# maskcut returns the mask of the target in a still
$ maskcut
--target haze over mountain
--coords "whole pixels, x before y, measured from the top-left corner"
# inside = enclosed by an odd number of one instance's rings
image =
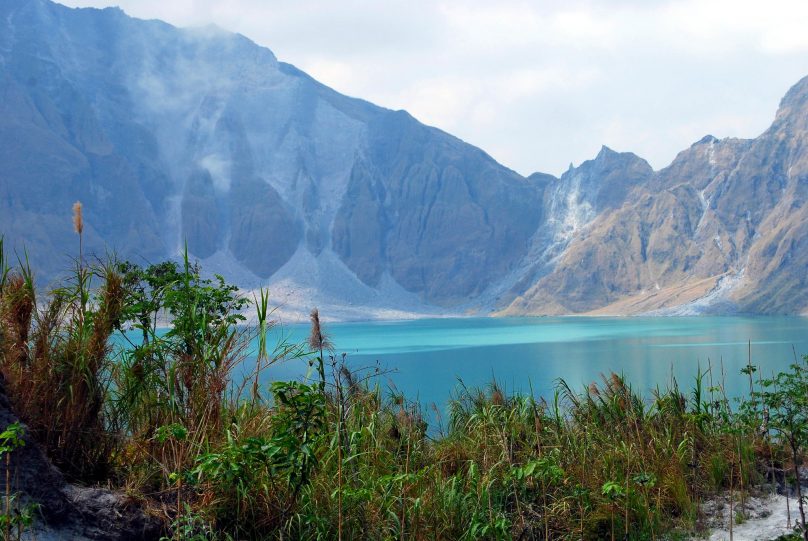
[[[267,284],[282,302],[301,311],[316,303],[351,308],[346,317],[398,312],[611,313],[686,313],[719,312],[801,313],[808,309],[806,282],[808,230],[805,201],[808,182],[808,78],[788,92],[770,129],[754,141],[706,137],[679,155],[670,166],[656,173],[640,157],[603,148],[597,157],[557,178],[539,173],[524,179],[480,150],[439,130],[421,124],[404,111],[391,111],[336,93],[244,37],[215,28],[179,29],[161,22],[131,19],[118,9],[71,9],[43,0],[0,0],[0,230],[19,251],[24,245],[37,271],[51,277],[64,268],[77,243],[70,226],[70,207],[78,199],[86,205],[87,251],[103,254],[107,249],[137,261],[155,261],[180,254],[184,241],[206,269],[223,273],[246,289]]]

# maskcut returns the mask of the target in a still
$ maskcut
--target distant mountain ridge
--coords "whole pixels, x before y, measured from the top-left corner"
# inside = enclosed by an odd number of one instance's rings
[[[753,140],[704,138],[679,154],[670,166],[653,174],[646,183],[637,184],[619,206],[600,214],[577,234],[551,272],[532,285],[513,302],[507,311],[517,313],[564,313],[568,312],[689,314],[734,312],[767,313],[805,313],[808,303],[808,208],[805,203],[808,189],[808,78],[804,78],[784,96],[772,127]]]
[[[704,139],[681,153],[668,168],[656,172],[640,157],[603,148],[598,156],[557,178],[539,173],[523,178],[478,149],[435,128],[425,126],[403,111],[391,111],[335,92],[244,37],[214,28],[178,29],[162,22],[132,19],[117,9],[72,9],[43,0],[0,0],[0,230],[19,251],[24,244],[36,270],[48,278],[64,268],[77,242],[68,224],[71,204],[80,199],[86,207],[88,251],[115,250],[120,256],[148,262],[177,256],[183,244],[211,270],[224,273],[246,288],[267,285],[286,304],[301,311],[312,304],[353,307],[347,316],[453,313],[689,313],[720,312],[801,313],[808,309],[806,287],[806,129],[808,80],[801,81],[786,95],[771,129],[753,141]]]

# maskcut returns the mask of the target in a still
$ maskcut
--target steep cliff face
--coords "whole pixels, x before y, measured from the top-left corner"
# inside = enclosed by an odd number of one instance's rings
[[[115,121],[108,130],[103,127],[105,115],[97,103],[124,99],[115,87],[102,80],[94,91],[72,81],[68,71],[72,68],[55,62],[54,55],[67,52],[73,56],[72,66],[77,71],[79,53],[67,48],[67,43],[54,43],[50,36],[60,36],[72,29],[54,20],[50,13],[53,6],[15,0],[0,4],[0,97],[0,227],[20,251],[24,243],[36,269],[44,270],[67,266],[66,256],[77,243],[65,218],[69,212],[66,203],[80,199],[87,204],[87,241],[90,249],[103,253],[104,238],[114,238],[132,252],[154,257],[164,252],[157,223],[159,219],[149,198],[158,196],[166,178],[152,167],[157,159],[157,145],[147,132],[133,133],[133,144],[124,154],[114,140],[124,130]],[[76,47],[96,57],[99,63],[107,67],[104,50],[90,42]]]
[[[745,309],[752,312],[779,313],[808,313],[808,218],[808,90],[808,76],[794,86],[783,99],[772,127],[755,141],[753,158],[740,169],[739,175],[745,173],[751,194],[748,202],[750,221],[753,225],[752,241],[747,255],[746,278],[732,297]],[[754,203],[759,197],[764,204],[759,207]]]
[[[805,291],[806,247],[806,143],[808,107],[808,78],[794,86],[782,102],[772,127],[755,140],[718,139],[708,136],[678,155],[673,163],[627,193],[620,204],[601,212],[571,241],[551,272],[526,290],[507,308],[510,313],[546,313],[565,312],[638,313],[642,312],[681,313],[725,312],[802,313],[808,308],[808,296]]]
[[[2,95],[0,130],[0,229],[18,250],[25,244],[36,268],[49,276],[65,267],[67,260],[53,255],[75,253],[68,217],[73,200],[81,200],[86,207],[88,252],[116,251],[123,257],[151,260],[177,255],[186,241],[193,256],[209,261],[214,270],[236,270],[247,286],[268,282],[295,257],[315,266],[308,271],[315,277],[322,261],[336,267],[341,281],[357,279],[371,290],[384,279],[424,303],[446,305],[466,302],[510,270],[521,257],[541,218],[540,193],[533,184],[500,165],[483,152],[447,134],[421,124],[404,112],[395,112],[340,95],[241,36],[213,28],[181,30],[157,21],[135,21],[118,10],[69,9],[43,0],[9,0],[0,5],[0,88]],[[316,290],[320,279],[305,277]]]
[[[493,281],[507,273],[524,255],[528,240],[537,228],[541,216],[540,195],[534,184],[503,168],[478,149],[470,153],[464,143],[436,130],[422,126],[404,112],[386,114],[371,125],[368,156],[354,170],[333,227],[333,240],[336,251],[353,271],[369,285],[376,285],[385,271],[407,290],[421,292],[431,301],[461,302],[477,296]]]

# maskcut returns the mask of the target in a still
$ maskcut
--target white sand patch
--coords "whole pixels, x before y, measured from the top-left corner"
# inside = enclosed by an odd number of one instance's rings
[[[799,512],[796,498],[788,498],[788,505],[790,509],[790,523],[785,495],[767,495],[747,498],[744,507],[744,520],[740,523],[733,524],[732,541],[769,541],[774,540],[785,534],[793,533],[795,525],[798,521]],[[710,528],[709,536],[704,538],[694,537],[693,539],[706,539],[710,541],[727,541],[731,540],[729,531],[730,509],[728,499],[725,497],[705,503],[702,508],[709,517],[708,521]],[[735,508],[736,514],[740,509],[740,503],[736,501]]]

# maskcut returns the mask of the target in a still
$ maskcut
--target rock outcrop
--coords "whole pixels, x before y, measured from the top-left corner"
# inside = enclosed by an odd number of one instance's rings
[[[30,537],[43,541],[60,539],[130,541],[159,539],[163,526],[162,521],[145,513],[140,505],[123,494],[99,488],[83,487],[69,484],[58,470],[50,462],[40,447],[25,434],[27,429],[23,424],[25,445],[11,451],[11,492],[19,495],[18,501],[23,505],[30,503],[38,504]],[[0,381],[0,432],[19,420],[12,410],[2,381]],[[6,486],[5,475],[0,475],[0,490],[5,494]]]

